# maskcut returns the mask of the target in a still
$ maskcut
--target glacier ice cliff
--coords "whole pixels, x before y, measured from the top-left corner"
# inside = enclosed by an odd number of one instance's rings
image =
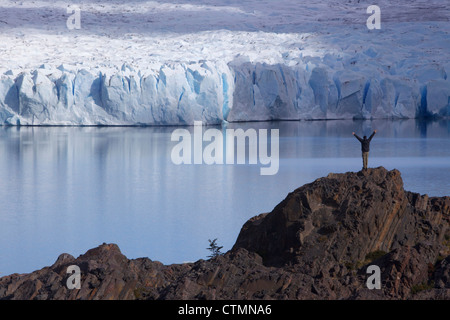
[[[375,52],[370,50],[350,58],[327,53],[324,57],[298,57],[283,63],[253,62],[244,56],[236,57],[232,62],[208,61],[164,63],[157,68],[137,70],[125,63],[121,68],[114,71],[97,68],[78,69],[65,65],[55,67],[44,65],[34,70],[16,73],[9,71],[0,76],[0,123],[6,125],[169,125],[192,124],[197,120],[209,124],[218,124],[225,120],[230,122],[299,119],[356,119],[411,118],[432,116],[443,117],[450,115],[450,81],[447,77],[450,67],[442,64],[424,65],[402,69],[374,63]]]
[[[191,124],[195,120],[201,119],[207,123],[216,123],[221,121],[231,105],[233,97],[232,76],[229,68],[204,62],[189,65],[177,64],[162,65],[160,69],[146,74],[134,70],[125,64],[118,72],[110,74],[101,70],[71,69],[62,65],[53,70],[44,65],[40,68],[29,72],[23,72],[16,76],[9,74],[3,75],[0,80],[0,121],[5,124],[16,125],[101,125],[160,124]]]

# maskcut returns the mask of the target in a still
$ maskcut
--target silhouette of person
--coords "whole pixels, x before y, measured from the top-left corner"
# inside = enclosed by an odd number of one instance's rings
[[[361,144],[361,148],[363,161],[363,170],[367,170],[368,163],[368,159],[370,148],[370,143],[377,130],[374,130],[374,131],[368,139],[367,140],[367,136],[365,136],[362,138],[361,138],[353,132],[352,134],[359,140]]]

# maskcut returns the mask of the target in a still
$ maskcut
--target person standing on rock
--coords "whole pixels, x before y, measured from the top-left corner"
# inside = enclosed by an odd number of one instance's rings
[[[361,138],[353,132],[352,134],[360,141],[361,145],[362,154],[363,162],[363,170],[367,170],[368,162],[368,157],[370,149],[370,143],[377,130],[374,130],[374,131],[368,139],[367,140],[367,136],[365,136],[362,138]]]

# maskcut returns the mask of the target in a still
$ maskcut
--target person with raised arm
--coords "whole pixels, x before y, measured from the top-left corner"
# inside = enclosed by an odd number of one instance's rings
[[[355,134],[355,132],[351,133],[360,141],[361,144],[361,148],[363,161],[363,170],[367,170],[368,164],[368,159],[370,148],[370,143],[377,130],[374,130],[374,131],[368,139],[367,136],[363,136],[363,138],[362,138]]]

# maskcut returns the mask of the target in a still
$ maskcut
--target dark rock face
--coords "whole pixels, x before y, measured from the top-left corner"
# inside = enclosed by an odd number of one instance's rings
[[[363,261],[366,255],[374,251],[381,250],[387,252],[403,246],[410,246],[420,242],[441,243],[448,226],[449,211],[449,199],[430,199],[426,196],[405,192],[400,174],[397,170],[390,171],[380,168],[357,173],[331,174],[327,177],[319,179],[294,191],[269,214],[260,216],[249,221],[244,225],[234,247],[242,247],[260,254],[268,265],[280,266],[290,263],[304,263],[315,274],[332,262]],[[439,224],[445,218],[447,224]]]
[[[382,167],[357,173],[331,174],[299,188],[288,195],[272,212],[254,217],[245,223],[233,248],[223,256],[187,264],[165,265],[147,258],[128,260],[115,244],[104,244],[87,252],[76,259],[68,254],[62,254],[52,266],[24,275],[16,274],[0,278],[0,298],[7,299],[450,299],[450,197],[437,198],[404,191],[400,173],[396,170],[388,171]],[[69,276],[66,272],[68,265],[78,265],[81,270],[81,289],[67,289],[66,282]],[[369,265],[379,266],[381,273],[381,289],[368,289],[366,282],[369,276],[367,269]]]

